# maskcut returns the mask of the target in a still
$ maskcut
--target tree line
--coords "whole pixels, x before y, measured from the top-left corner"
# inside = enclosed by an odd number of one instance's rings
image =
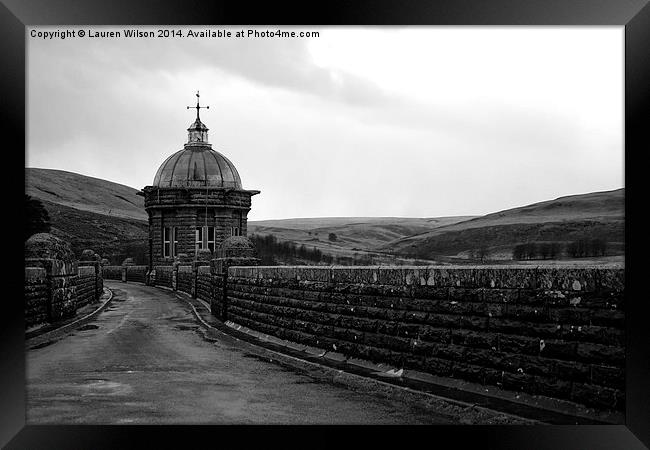
[[[277,264],[276,260],[290,262],[297,259],[312,261],[317,263],[320,262],[331,264],[332,256],[324,254],[318,249],[314,247],[308,248],[303,244],[299,246],[291,242],[278,240],[276,236],[272,234],[262,235],[252,234],[249,238],[257,248],[258,256],[262,265],[273,265]]]
[[[513,249],[512,256],[514,260],[549,259],[554,259],[564,254],[573,258],[592,257],[605,256],[607,248],[607,242],[601,239],[582,239],[568,243],[549,242],[537,243],[533,242],[516,245]]]
[[[275,235],[271,234],[260,235],[254,234],[248,237],[255,245],[262,265],[276,265],[279,263],[285,263],[292,264],[299,260],[328,265],[336,264],[341,265],[370,265],[374,262],[371,256],[355,254],[351,257],[345,256],[335,256],[324,253],[316,247],[309,248],[304,244],[298,245],[292,242],[279,240]]]

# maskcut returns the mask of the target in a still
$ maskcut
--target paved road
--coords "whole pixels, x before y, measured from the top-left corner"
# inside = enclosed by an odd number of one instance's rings
[[[292,424],[296,423],[349,424],[380,423],[402,424],[447,423],[445,419],[411,406],[359,393],[315,379],[248,354],[235,343],[211,342],[204,338],[187,305],[170,292],[137,284],[105,282],[116,293],[112,303],[94,322],[49,345],[27,351],[27,424],[125,424],[271,423]]]

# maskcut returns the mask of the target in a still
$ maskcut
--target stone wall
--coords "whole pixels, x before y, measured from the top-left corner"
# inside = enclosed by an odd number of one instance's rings
[[[192,286],[194,274],[192,270],[192,266],[185,266],[179,265],[177,269],[177,284],[176,289],[187,293],[191,295],[192,293]]]
[[[433,267],[267,267],[245,266],[247,258],[223,258],[211,261],[211,266],[190,265],[156,266],[150,274],[151,284],[173,288],[209,302],[213,315],[277,337],[353,357],[500,388],[569,400],[600,409],[624,409],[625,359],[624,270],[611,268],[533,268],[529,266]],[[34,286],[38,285],[38,274],[34,273]]]
[[[25,277],[24,281],[25,303],[25,324],[27,328],[44,323],[52,323],[74,317],[78,308],[99,300],[103,291],[103,280],[99,256],[90,250],[84,250],[82,257],[93,259],[78,262],[68,243],[48,233],[36,233],[25,242]]]
[[[146,275],[148,270],[148,266],[130,265],[128,266],[124,266],[124,273],[125,281],[132,281],[136,282],[145,283],[146,279]]]
[[[201,207],[207,205],[210,207],[221,207],[242,208],[249,209],[251,205],[251,194],[246,191],[240,191],[222,188],[210,188],[206,191],[205,187],[192,188],[160,187],[152,187],[150,188],[145,188],[145,207],[159,206],[168,207],[174,207],[182,205],[193,205],[197,207]]]
[[[215,290],[213,278],[210,266],[202,266],[197,269],[196,293],[196,297],[205,301],[210,302],[214,294]]]
[[[172,289],[172,277],[173,273],[172,266],[155,266],[154,269],[155,272],[154,285],[167,287]]]
[[[40,259],[30,258],[26,260],[26,268],[30,268],[39,267],[45,269],[47,280],[48,301],[47,304],[48,318],[47,322],[54,322],[74,316],[77,306],[77,276],[78,266],[76,261],[68,261],[50,258],[42,258]]]
[[[105,279],[114,280],[121,280],[122,278],[122,266],[112,266],[106,265],[104,266],[103,267],[103,276]]]
[[[76,279],[76,292],[77,296],[76,303],[76,308],[84,306],[95,301],[99,297],[96,297],[96,278],[95,267],[91,266],[80,266],[78,269],[78,275]]]
[[[620,269],[560,269],[520,267],[311,267],[232,267],[228,269],[226,304],[222,305],[215,290],[215,315],[222,316],[224,305],[229,320],[278,337],[355,357],[502,388],[570,400],[594,407],[624,410],[624,271]]]
[[[49,290],[48,286],[47,273],[45,269],[40,267],[25,267],[25,274],[24,292],[25,298],[25,317],[26,327],[37,325],[48,321],[48,312]]]
[[[110,266],[103,266],[103,277],[107,279],[116,280],[136,282],[145,283],[147,278],[148,266],[142,265],[132,265]]]
[[[227,298],[228,294],[227,283],[227,278],[226,274],[222,274],[213,270],[213,278],[214,294],[210,302],[211,311],[213,315],[224,321],[228,320],[227,311]]]

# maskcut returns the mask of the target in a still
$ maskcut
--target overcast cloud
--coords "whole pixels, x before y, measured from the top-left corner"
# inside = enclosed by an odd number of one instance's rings
[[[428,217],[487,213],[561,196],[623,187],[623,27],[427,27],[301,28],[281,27],[285,30],[320,31],[320,38],[217,39],[28,39],[28,131],[26,166],[67,170],[120,183],[139,189],[152,183],[156,170],[166,157],[182,148],[195,113],[185,108],[195,103],[194,91],[201,90],[201,101],[211,107],[200,116],[209,129],[211,145],[235,163],[245,188],[262,190],[254,199],[249,219],[334,216],[387,216]]]

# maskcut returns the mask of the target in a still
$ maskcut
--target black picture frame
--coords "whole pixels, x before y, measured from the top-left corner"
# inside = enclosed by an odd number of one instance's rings
[[[0,339],[2,357],[0,371],[0,444],[9,448],[89,448],[180,447],[194,448],[198,445],[252,447],[254,438],[288,447],[339,446],[351,442],[346,432],[358,434],[361,439],[392,446],[420,445],[418,441],[430,447],[538,449],[640,449],[650,446],[650,341],[647,322],[648,302],[641,293],[643,264],[640,225],[633,222],[641,217],[642,209],[633,205],[643,201],[643,189],[634,185],[644,177],[633,175],[649,147],[646,129],[650,86],[650,10],[647,0],[500,0],[391,1],[383,0],[284,3],[270,2],[254,5],[249,2],[225,2],[189,0],[138,1],[130,0],[3,0],[0,10],[0,44],[2,96],[1,121],[10,130],[3,135],[4,206],[11,211],[22,211],[21,181],[24,187],[24,166],[19,168],[25,147],[26,26],[45,25],[153,25],[157,24],[290,25],[617,25],[625,27],[625,122],[626,306],[626,425],[534,426],[478,426],[390,427],[290,427],[134,426],[25,426],[25,377],[22,287],[23,267],[19,264],[22,242],[16,237],[23,234],[20,219],[5,219],[11,230],[5,235],[4,256],[4,297],[2,301]]]

